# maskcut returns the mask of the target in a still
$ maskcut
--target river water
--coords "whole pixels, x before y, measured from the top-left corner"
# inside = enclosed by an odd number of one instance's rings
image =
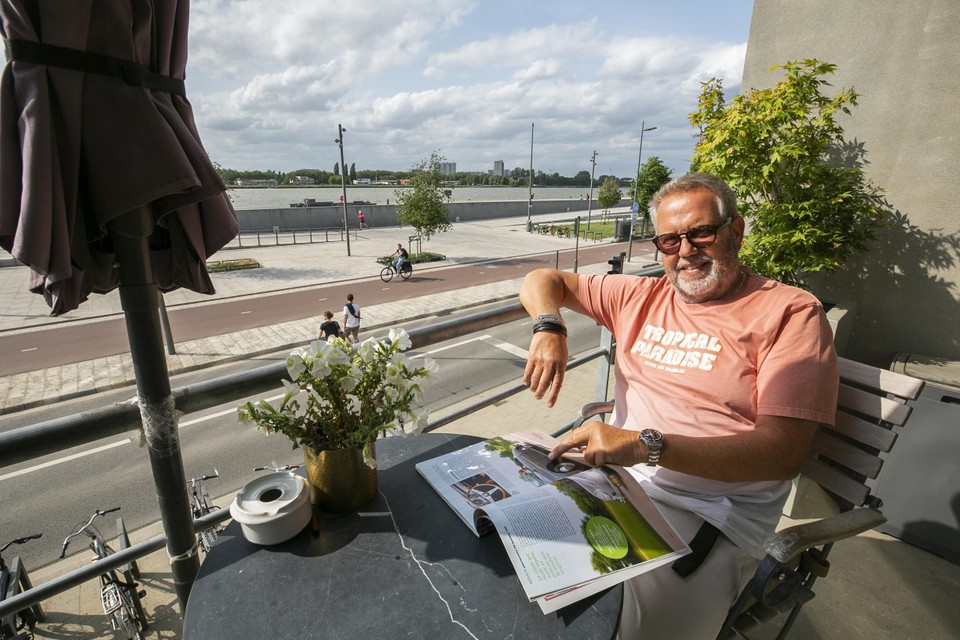
[[[340,187],[299,187],[297,188],[254,188],[230,189],[229,193],[235,209],[265,209],[288,208],[291,203],[299,203],[308,197],[317,201],[331,201],[339,204],[342,191]],[[452,192],[452,202],[524,200],[528,198],[529,192],[527,187],[453,187]],[[383,187],[347,187],[347,198],[348,202],[367,201],[376,204],[395,204],[397,186],[385,186]],[[589,189],[581,187],[535,187],[533,193],[535,200],[586,199]],[[593,197],[597,198],[597,189],[595,185]]]

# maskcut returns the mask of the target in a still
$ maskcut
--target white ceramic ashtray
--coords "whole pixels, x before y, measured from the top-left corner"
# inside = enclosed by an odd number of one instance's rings
[[[311,519],[312,511],[307,483],[302,477],[286,472],[276,472],[258,478],[245,485],[236,496],[230,508],[231,517],[240,523],[245,538],[250,542],[261,545],[274,545],[285,541],[297,535]]]

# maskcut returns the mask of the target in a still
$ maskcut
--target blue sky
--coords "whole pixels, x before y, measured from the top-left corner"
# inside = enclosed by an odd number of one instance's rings
[[[335,140],[338,122],[345,127],[345,159],[359,168],[406,170],[436,149],[461,171],[487,171],[499,159],[509,168],[529,166],[532,122],[534,170],[567,175],[590,169],[591,153],[597,151],[596,175],[632,176],[636,170],[641,123],[658,128],[643,137],[643,159],[657,154],[677,175],[687,170],[695,132],[686,118],[696,107],[701,82],[720,77],[729,93],[739,90],[753,0],[595,1],[345,0],[193,0],[191,15],[187,87],[203,142],[212,159],[232,169],[272,169],[287,172],[301,168],[331,168],[340,158]]]

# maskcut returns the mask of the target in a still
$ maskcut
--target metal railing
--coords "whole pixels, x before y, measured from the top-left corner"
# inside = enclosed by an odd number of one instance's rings
[[[135,403],[129,402],[38,423],[0,433],[1,468],[115,435],[140,430],[140,409]],[[186,414],[214,407],[256,394],[275,390],[286,373],[286,363],[280,362],[179,388],[172,391],[177,411]],[[0,603],[0,616],[5,616],[43,601],[113,569],[165,547],[166,537],[160,534],[79,569],[36,586]],[[526,313],[518,300],[493,309],[409,330],[413,348],[421,348],[526,317]],[[595,398],[605,400],[613,361],[613,338],[608,331],[602,330],[600,346],[576,355],[568,363],[569,370],[599,359]],[[430,421],[430,429],[437,429],[527,389],[522,383],[517,383]],[[229,519],[229,509],[223,508],[194,521],[194,531],[200,531]],[[638,275],[656,275],[663,272],[659,265],[641,271]]]
[[[276,227],[269,229],[242,232],[224,248],[229,249],[256,247],[307,244],[335,242],[344,242],[346,233],[341,225],[340,227],[333,227],[298,229],[283,229]],[[351,227],[348,231],[355,238],[359,238],[359,229]]]

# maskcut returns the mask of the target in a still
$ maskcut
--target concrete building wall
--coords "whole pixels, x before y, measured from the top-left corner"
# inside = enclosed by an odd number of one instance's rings
[[[861,97],[850,117],[840,117],[848,141],[856,141],[865,149],[865,172],[871,181],[883,188],[890,205],[890,224],[867,254],[851,261],[845,273],[812,280],[814,291],[822,296],[850,298],[859,302],[856,322],[848,347],[848,357],[887,367],[896,353],[902,351],[960,359],[960,199],[957,186],[960,164],[960,4],[957,0],[859,0],[851,3],[834,0],[755,0],[742,84],[743,89],[771,87],[780,77],[768,69],[787,61],[814,58],[839,66],[830,83],[839,90],[853,86]]]

